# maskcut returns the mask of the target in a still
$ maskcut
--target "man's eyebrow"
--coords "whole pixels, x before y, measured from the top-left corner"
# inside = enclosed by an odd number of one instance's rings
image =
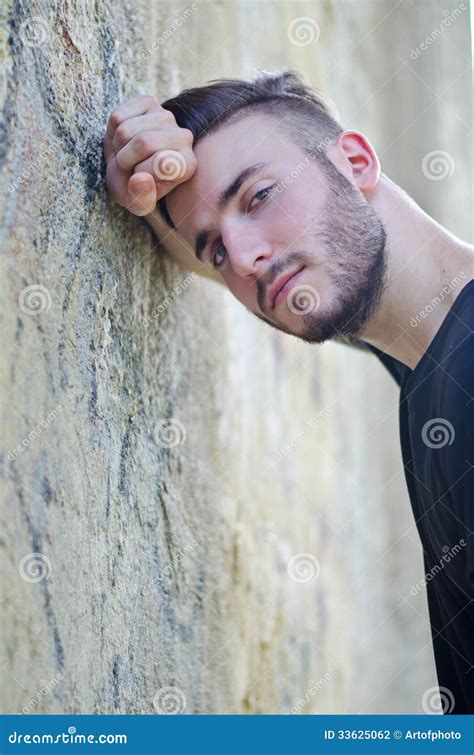
[[[244,169],[236,176],[232,180],[222,191],[219,196],[217,202],[217,208],[219,212],[223,211],[230,201],[238,192],[244,182],[249,178],[257,173],[261,172],[270,165],[266,162],[259,162]],[[196,233],[195,244],[195,255],[201,262],[204,248],[205,250],[211,231],[208,229],[202,229]]]

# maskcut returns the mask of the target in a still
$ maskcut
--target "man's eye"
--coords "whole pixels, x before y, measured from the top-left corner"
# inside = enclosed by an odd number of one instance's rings
[[[270,186],[260,190],[256,193],[249,204],[248,210],[252,209],[252,204],[254,200],[255,199],[259,198],[259,202],[258,203],[264,202],[267,198],[268,197],[268,193],[274,188]],[[261,196],[262,194],[266,195],[262,197]],[[267,192],[267,194],[264,193]]]
[[[219,267],[222,263],[224,255],[225,257],[226,251],[224,246],[221,242],[217,247],[215,252],[211,253],[211,263],[214,268]],[[260,203],[265,201],[273,187],[274,186],[269,186],[271,187],[266,187],[260,190],[255,194],[250,203],[248,209],[250,209],[254,199],[258,199]],[[220,254],[222,256],[220,259]]]
[[[222,262],[222,259],[216,263],[216,259],[222,252],[225,256],[225,248],[223,244],[219,244],[217,248],[215,253],[213,253],[211,260],[213,267],[219,267]]]

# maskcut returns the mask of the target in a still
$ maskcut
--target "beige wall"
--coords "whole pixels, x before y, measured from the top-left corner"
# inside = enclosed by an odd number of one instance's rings
[[[139,92],[153,92],[163,101],[181,88],[223,76],[251,76],[257,68],[296,67],[332,96],[346,125],[364,130],[382,155],[383,171],[400,183],[436,218],[467,238],[472,163],[466,158],[471,92],[466,66],[470,56],[467,13],[415,61],[409,53],[443,18],[444,3],[346,2],[259,2],[232,0],[203,2],[174,30],[173,21],[187,6],[169,2],[59,4],[46,1],[18,5],[24,15],[10,20],[10,42],[4,37],[5,196],[5,236],[2,283],[4,479],[0,529],[2,622],[0,705],[1,712],[88,713],[154,713],[167,707],[184,713],[288,713],[304,698],[303,713],[419,713],[422,694],[435,680],[424,592],[409,593],[423,574],[421,552],[406,494],[398,443],[396,386],[373,357],[336,344],[313,348],[267,328],[212,282],[188,280],[180,294],[175,282],[187,280],[158,250],[145,225],[106,200],[100,144],[107,116],[114,104]],[[451,154],[455,173],[441,181],[429,180],[420,168],[424,155],[438,148]],[[301,20],[309,16],[314,41],[298,47]],[[36,38],[20,23],[36,15]]]

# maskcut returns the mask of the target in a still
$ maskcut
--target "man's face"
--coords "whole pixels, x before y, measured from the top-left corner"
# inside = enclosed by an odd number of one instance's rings
[[[322,342],[338,335],[358,335],[379,303],[385,280],[385,233],[380,220],[361,192],[329,162],[327,169],[277,130],[278,122],[272,116],[257,114],[244,117],[236,123],[226,124],[199,140],[194,149],[198,165],[193,177],[173,190],[166,198],[168,211],[179,232],[197,253],[202,262],[219,272],[232,294],[253,313],[273,326],[310,342]],[[261,166],[234,184],[241,172],[256,165]],[[221,196],[234,182],[233,191]]]

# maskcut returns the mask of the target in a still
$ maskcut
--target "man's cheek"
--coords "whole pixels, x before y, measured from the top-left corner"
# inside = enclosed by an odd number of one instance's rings
[[[306,234],[306,228],[308,224],[308,217],[296,208],[292,210],[280,210],[274,219],[269,228],[265,230],[267,240],[270,245],[275,251],[275,256],[279,257],[294,249],[296,245],[303,243],[303,239]]]
[[[252,284],[239,278],[235,273],[229,274],[223,274],[224,283],[235,298],[245,306],[253,310],[259,310],[257,302],[257,288],[255,283]]]

